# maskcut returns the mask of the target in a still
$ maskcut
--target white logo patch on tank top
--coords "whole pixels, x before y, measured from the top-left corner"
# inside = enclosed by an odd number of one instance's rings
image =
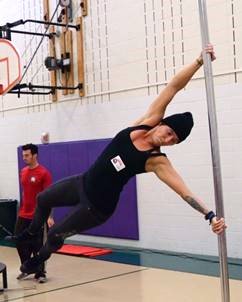
[[[126,167],[122,160],[120,156],[119,155],[111,159],[111,161],[116,170],[117,171],[119,172],[120,171]]]

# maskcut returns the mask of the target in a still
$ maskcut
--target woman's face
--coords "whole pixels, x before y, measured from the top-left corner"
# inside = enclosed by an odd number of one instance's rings
[[[167,146],[176,144],[180,141],[179,140],[176,134],[173,129],[168,126],[164,124],[162,124],[157,127],[152,136],[153,142],[156,146]]]

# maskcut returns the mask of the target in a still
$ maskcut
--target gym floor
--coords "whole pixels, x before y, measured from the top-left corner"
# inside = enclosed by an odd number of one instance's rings
[[[8,289],[0,294],[0,302],[7,301],[49,302],[58,301],[69,301],[100,302],[119,302],[124,301],[141,302],[154,302],[158,301],[181,302],[221,302],[221,296],[220,279],[217,277],[171,270],[120,263],[122,261],[113,262],[110,256],[114,258],[115,252],[106,257],[108,261],[95,259],[54,254],[48,263],[47,269],[48,273],[48,282],[44,284],[37,284],[31,276],[27,280],[17,281],[16,277],[19,271],[19,260],[15,248],[3,246],[0,246],[1,261],[7,265],[8,275]],[[237,302],[242,300],[242,281],[230,279],[231,302]]]

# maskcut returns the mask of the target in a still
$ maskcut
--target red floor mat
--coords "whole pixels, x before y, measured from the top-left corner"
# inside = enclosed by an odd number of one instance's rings
[[[61,246],[63,247],[56,252],[70,255],[73,255],[77,256],[78,255],[83,256],[87,256],[92,257],[100,255],[104,255],[112,252],[113,251],[109,249],[97,248],[85,246],[81,246],[65,244],[65,245]]]

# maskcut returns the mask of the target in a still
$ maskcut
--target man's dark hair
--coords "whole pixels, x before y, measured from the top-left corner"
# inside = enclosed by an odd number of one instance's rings
[[[22,151],[31,150],[31,154],[34,155],[34,154],[38,154],[38,147],[35,145],[31,143],[29,144],[23,145],[22,147]]]

